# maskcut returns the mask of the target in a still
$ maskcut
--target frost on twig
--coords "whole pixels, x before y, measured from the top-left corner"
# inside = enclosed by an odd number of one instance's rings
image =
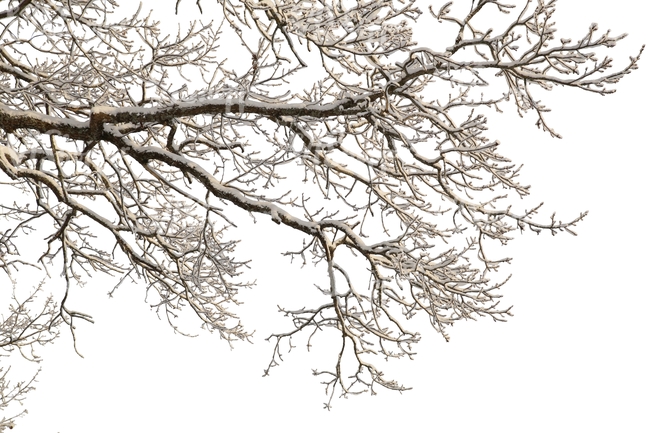
[[[324,381],[329,398],[378,389],[408,389],[384,374],[376,360],[412,357],[421,332],[409,319],[423,315],[446,340],[453,322],[484,317],[502,322],[511,312],[501,301],[499,291],[507,279],[495,273],[508,258],[500,258],[493,246],[507,243],[516,231],[571,232],[586,212],[564,221],[539,217],[540,206],[521,210],[514,198],[529,195],[529,187],[518,182],[519,167],[499,152],[500,142],[487,133],[487,112],[513,103],[519,113],[533,112],[540,128],[559,138],[544,117],[548,109],[539,98],[539,90],[563,87],[608,95],[617,81],[638,67],[640,53],[620,68],[599,53],[622,39],[591,25],[578,41],[560,37],[553,23],[555,0],[523,1],[511,6],[499,1],[475,1],[434,7],[414,1],[219,1],[209,6],[212,22],[196,21],[173,36],[162,35],[159,23],[139,12],[123,20],[109,21],[114,2],[71,0],[64,2],[10,2],[14,11],[0,16],[4,30],[0,58],[0,168],[4,174],[2,188],[29,198],[26,203],[1,203],[0,268],[9,273],[17,266],[31,265],[64,276],[65,292],[50,323],[65,322],[72,331],[78,319],[93,319],[67,305],[73,288],[98,273],[113,275],[145,285],[151,306],[177,329],[178,311],[191,310],[206,329],[231,342],[250,338],[236,314],[238,292],[253,285],[245,273],[249,261],[235,258],[239,233],[234,210],[269,216],[277,230],[296,230],[305,237],[303,248],[287,253],[320,268],[322,279],[316,282],[319,303],[295,309],[280,307],[294,327],[269,337],[275,344],[267,374],[301,333],[313,344],[316,333],[328,331],[341,343],[330,368],[313,372]],[[441,52],[414,38],[416,25],[432,25],[440,21],[456,29]],[[39,257],[28,263],[16,251],[31,230],[47,231]],[[477,23],[490,10],[509,18],[509,23],[488,30]],[[228,59],[218,47],[225,40],[239,42],[237,59]]]
[[[58,336],[58,310],[52,297],[47,297],[44,302],[37,297],[44,292],[42,283],[24,299],[19,298],[14,292],[7,306],[9,313],[0,315],[0,359],[7,359],[16,352],[25,360],[38,363],[40,359],[35,352],[36,346],[43,346],[53,341]],[[14,425],[14,421],[25,414],[27,410],[17,410],[28,393],[33,390],[38,372],[28,380],[12,381],[11,366],[0,366],[0,410],[3,414],[0,424],[0,431],[7,427],[11,429]]]

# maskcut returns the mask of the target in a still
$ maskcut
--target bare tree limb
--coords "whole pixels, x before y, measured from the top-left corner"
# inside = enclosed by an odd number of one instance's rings
[[[539,127],[559,138],[543,116],[549,109],[539,100],[536,92],[562,86],[604,95],[614,92],[613,85],[638,67],[642,50],[621,67],[599,52],[615,46],[625,35],[613,36],[592,24],[580,40],[558,39],[552,20],[556,0],[529,0],[513,6],[494,0],[465,2],[465,10],[450,3],[424,14],[415,0],[344,3],[339,1],[221,0],[210,6],[215,22],[194,22],[174,36],[162,35],[159,23],[139,13],[119,21],[109,18],[116,1],[75,0],[38,2],[23,0],[0,14],[0,165],[3,189],[17,198],[0,203],[0,268],[11,278],[21,266],[62,275],[66,287],[60,300],[48,297],[38,314],[16,301],[3,325],[0,348],[29,347],[51,341],[58,325],[65,323],[73,334],[78,320],[93,321],[88,314],[69,307],[74,288],[98,273],[121,276],[116,288],[128,280],[144,282],[151,306],[179,332],[178,312],[190,310],[206,328],[230,343],[251,338],[236,315],[238,291],[254,286],[245,277],[250,262],[234,258],[240,232],[233,214],[238,208],[254,215],[268,215],[280,230],[297,230],[306,238],[302,249],[285,253],[312,262],[323,276],[315,295],[323,298],[312,306],[279,309],[293,322],[293,329],[269,333],[275,345],[266,373],[281,361],[283,352],[305,333],[309,349],[318,334],[332,336],[340,345],[331,368],[313,371],[324,379],[329,409],[334,394],[374,393],[378,387],[401,391],[409,388],[383,375],[376,359],[412,358],[421,333],[405,323],[419,313],[448,341],[448,328],[456,321],[484,317],[503,322],[512,312],[501,304],[499,290],[509,277],[492,280],[508,258],[493,257],[495,244],[505,245],[516,231],[571,233],[587,213],[561,221],[553,213],[547,221],[538,220],[541,204],[525,210],[508,195],[527,196],[530,188],[517,182],[520,168],[498,152],[500,142],[488,136],[487,113],[511,102],[519,113],[534,112]],[[441,53],[414,41],[414,27],[427,20],[451,23],[458,30]],[[45,236],[36,258],[21,254],[27,234],[37,230]],[[244,55],[230,61],[217,49],[221,40],[239,41]],[[483,28],[476,22],[490,10],[510,20],[499,28]],[[11,391],[15,401],[31,389],[31,382]],[[366,275],[361,279],[350,257],[357,258]]]

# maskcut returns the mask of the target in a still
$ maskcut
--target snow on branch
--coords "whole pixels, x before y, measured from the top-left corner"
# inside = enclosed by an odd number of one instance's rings
[[[230,343],[251,338],[237,315],[238,291],[253,286],[248,260],[236,258],[239,238],[247,234],[238,228],[237,211],[269,216],[275,230],[296,230],[304,236],[304,246],[287,245],[288,255],[314,264],[319,273],[315,305],[280,311],[292,320],[293,328],[268,337],[276,343],[266,374],[303,333],[309,346],[317,333],[332,335],[341,343],[332,368],[313,371],[324,381],[329,397],[370,391],[409,388],[383,375],[376,359],[413,357],[422,331],[406,320],[422,315],[447,340],[453,322],[484,317],[503,322],[512,312],[501,302],[499,290],[508,278],[498,277],[501,266],[508,261],[493,247],[507,243],[517,231],[572,233],[586,212],[566,220],[539,218],[541,205],[523,210],[513,198],[529,195],[529,187],[518,182],[520,167],[499,152],[500,142],[488,134],[488,112],[513,103],[519,113],[533,112],[541,128],[559,137],[543,116],[548,110],[537,92],[559,86],[603,94],[614,92],[613,85],[638,67],[641,52],[621,67],[600,53],[622,39],[591,25],[579,40],[560,38],[552,20],[556,0],[530,0],[511,5],[495,0],[428,6],[416,0],[357,1],[225,0],[201,6],[215,22],[194,22],[174,36],[165,35],[160,24],[139,13],[117,21],[109,17],[122,11],[115,2],[71,0],[62,3],[20,1],[0,13],[4,30],[0,56],[0,168],[5,175],[1,188],[27,200],[1,203],[0,216],[8,229],[0,235],[0,268],[7,274],[24,265],[63,277],[65,291],[49,318],[52,327],[63,322],[74,332],[76,322],[93,318],[67,306],[74,287],[101,273],[121,278],[112,293],[127,280],[145,285],[152,307],[177,330],[180,312],[191,311],[205,328]],[[436,32],[438,22],[452,25],[455,33],[436,50],[416,38],[418,25]],[[22,256],[26,234],[37,228],[45,233],[39,246],[37,257]],[[500,28],[483,28],[478,20],[491,12],[508,19]],[[220,44],[238,41],[237,56],[228,59]]]

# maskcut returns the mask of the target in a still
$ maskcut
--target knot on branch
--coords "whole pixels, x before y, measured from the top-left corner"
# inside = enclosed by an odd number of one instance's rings
[[[104,131],[103,125],[106,123],[110,123],[111,117],[107,110],[111,109],[107,107],[94,107],[91,111],[90,119],[89,123],[90,129],[90,135],[92,139],[97,140],[101,139]]]

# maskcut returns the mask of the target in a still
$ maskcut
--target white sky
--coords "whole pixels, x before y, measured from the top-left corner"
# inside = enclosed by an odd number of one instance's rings
[[[647,222],[649,140],[643,125],[647,123],[650,69],[646,54],[640,69],[617,84],[618,92],[605,98],[571,89],[557,89],[543,98],[553,110],[546,118],[564,138],[556,141],[536,130],[533,117],[521,119],[512,113],[490,117],[491,135],[504,143],[501,153],[524,165],[522,183],[531,184],[534,201],[544,201],[547,213],[555,209],[563,220],[589,209],[590,215],[578,227],[579,236],[524,233],[503,251],[515,261],[506,270],[514,275],[503,291],[505,304],[514,305],[514,317],[504,324],[485,320],[457,325],[450,329],[451,343],[425,328],[415,361],[396,361],[386,366],[387,373],[415,389],[403,394],[383,390],[377,395],[333,400],[333,411],[323,410],[324,388],[310,370],[331,365],[335,354],[317,343],[310,354],[301,344],[267,378],[260,377],[271,356],[272,344],[263,340],[270,332],[284,329],[275,305],[314,288],[307,272],[280,255],[290,232],[275,233],[276,226],[263,217],[238,251],[238,257],[251,257],[257,287],[241,297],[246,303],[241,314],[248,329],[256,329],[255,344],[239,343],[233,351],[214,334],[191,339],[178,336],[143,303],[144,289],[136,286],[121,290],[110,301],[105,295],[112,285],[100,276],[74,293],[74,303],[95,317],[95,325],[79,324],[78,341],[84,360],[75,355],[67,331],[55,344],[40,351],[44,359],[37,389],[25,401],[30,414],[20,420],[14,432],[99,432],[256,431],[260,429],[320,432],[357,429],[480,432],[649,431],[650,382],[648,345],[650,286],[645,275],[650,241]],[[622,63],[650,38],[640,2],[629,0],[580,2],[559,0],[557,20],[561,35],[580,36],[592,21],[616,34],[627,32],[630,38],[606,53]],[[184,0],[185,9],[194,10],[193,1]]]

